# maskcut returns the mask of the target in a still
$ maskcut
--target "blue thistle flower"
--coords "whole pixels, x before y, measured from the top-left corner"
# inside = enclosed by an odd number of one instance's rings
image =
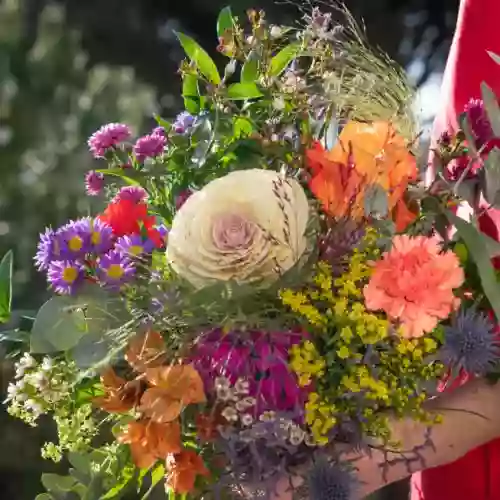
[[[309,474],[309,486],[310,498],[313,500],[350,500],[354,491],[355,485],[355,481],[354,477],[348,469],[336,463],[331,463],[324,457],[320,457],[311,468]]]
[[[452,321],[451,325],[444,328],[445,338],[444,344],[441,350],[441,358],[444,363],[451,368],[464,370],[469,373],[481,376],[486,374],[500,359],[500,346],[495,326],[487,316],[472,309],[462,310]]]

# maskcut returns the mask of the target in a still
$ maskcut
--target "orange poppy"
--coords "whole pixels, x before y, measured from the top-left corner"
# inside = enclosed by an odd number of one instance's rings
[[[160,333],[153,331],[149,331],[144,334],[138,335],[133,338],[129,344],[125,357],[130,366],[139,372],[145,372],[147,369],[160,366],[165,362],[166,356],[165,344],[163,338]]]
[[[198,475],[209,477],[209,471],[206,467],[201,457],[195,451],[184,449],[180,453],[169,455],[166,461],[166,467],[167,471],[166,478],[166,486],[176,493],[185,494],[192,492],[194,489],[196,479]]]
[[[147,389],[141,399],[140,410],[151,419],[157,422],[168,422],[178,417],[183,408],[190,404],[202,403],[206,401],[202,380],[199,374],[192,365],[173,365],[146,369],[146,380],[154,387]]]
[[[306,160],[312,176],[308,186],[322,204],[325,212],[334,217],[350,216],[354,218],[364,217],[364,202],[369,187],[377,185],[387,191],[388,207],[394,217],[399,230],[404,229],[411,213],[404,203],[403,198],[409,182],[416,179],[418,173],[415,159],[406,146],[403,138],[397,134],[390,123],[381,121],[370,123],[364,123],[351,121],[343,128],[337,143],[331,151],[325,151],[319,143],[315,143],[306,153]]]
[[[181,435],[179,422],[177,420],[169,423],[163,424],[156,423],[148,420],[140,420],[129,423],[124,432],[118,436],[118,441],[123,444],[129,444],[133,461],[137,467],[144,469],[150,468],[159,459],[165,460],[170,453],[179,453],[181,450]]]
[[[128,381],[116,375],[112,368],[108,368],[101,376],[101,383],[103,384],[105,395],[93,399],[94,404],[102,409],[111,413],[126,413],[138,405],[143,391],[142,383],[138,380]]]

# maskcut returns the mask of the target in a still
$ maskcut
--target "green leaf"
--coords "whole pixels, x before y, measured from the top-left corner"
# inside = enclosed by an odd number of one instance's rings
[[[233,126],[234,130],[234,136],[237,138],[248,137],[253,133],[254,129],[252,122],[248,119],[244,117],[237,117],[235,121]]]
[[[189,58],[196,66],[202,75],[203,75],[212,83],[216,85],[220,84],[221,79],[216,66],[213,60],[203,48],[192,38],[182,33],[175,33],[180,42],[186,54]]]
[[[120,481],[103,496],[99,500],[109,500],[115,498],[121,494],[128,487],[135,476],[136,468],[132,466],[130,467],[126,467],[122,469],[121,474]]]
[[[234,26],[234,21],[230,7],[226,5],[220,12],[218,16],[217,23],[217,34],[218,38],[223,37],[228,30],[232,30]]]
[[[240,79],[242,83],[251,83],[256,81],[259,75],[259,55],[255,50],[250,52],[243,66],[241,71],[241,75]]]
[[[164,465],[161,462],[152,470],[151,475],[151,485],[149,489],[142,498],[142,500],[146,500],[151,494],[156,486],[160,481],[164,479],[165,473],[165,469]]]
[[[6,323],[10,318],[11,312],[12,290],[13,264],[13,253],[10,249],[2,259],[0,263],[0,323]]]
[[[383,187],[378,184],[374,184],[369,186],[366,192],[364,200],[364,211],[366,216],[368,217],[371,215],[376,215],[384,217],[388,215],[388,195],[386,191]]]
[[[261,97],[264,95],[255,83],[234,83],[228,87],[227,91],[227,95],[229,99],[236,100],[243,100],[257,98]]]
[[[0,332],[0,342],[6,342],[25,343],[29,343],[30,333],[20,329],[15,329],[13,330],[8,330]]]
[[[476,141],[472,133],[471,125],[469,123],[466,112],[459,117],[460,126],[466,138],[467,142],[467,146],[476,157],[478,153],[475,145]]]
[[[199,113],[200,109],[200,95],[198,83],[198,78],[194,74],[185,73],[183,76],[182,93],[184,100],[185,109],[191,114],[195,114]]]
[[[68,459],[71,465],[77,470],[82,473],[87,475],[91,473],[91,464],[90,457],[81,453],[71,452],[68,455]]]
[[[119,168],[110,168],[108,169],[100,169],[96,170],[96,171],[105,175],[109,175],[114,177],[118,177],[125,181],[128,185],[137,185],[142,186],[141,178],[145,175],[135,171],[131,169],[126,169],[126,170]],[[130,175],[136,175],[140,178],[135,179]]]
[[[500,149],[495,147],[488,155],[484,162],[484,180],[485,184],[483,192],[486,199],[491,205],[498,208],[500,204]]]
[[[495,53],[491,51],[487,51],[488,54],[495,62],[496,63],[500,65],[500,55],[498,55]]]
[[[42,475],[41,480],[44,487],[50,492],[56,492],[56,493],[61,491],[66,492],[71,491],[76,482],[75,478],[68,476],[62,476],[55,474],[46,473]]]
[[[497,281],[494,269],[491,263],[487,247],[478,229],[468,222],[462,219],[451,212],[447,210],[446,214],[451,224],[456,227],[459,236],[462,238],[468,249],[471,257],[476,265],[481,282],[483,290],[497,318],[500,318],[500,286]]]
[[[500,136],[500,107],[496,96],[492,89],[484,82],[482,81],[481,86],[482,97],[487,114],[490,121],[493,132],[496,137]]]
[[[272,58],[269,70],[269,76],[278,77],[298,55],[301,49],[301,44],[298,42],[290,44],[285,47]]]
[[[42,493],[38,495],[37,495],[35,499],[36,500],[53,500],[53,497],[48,493]]]

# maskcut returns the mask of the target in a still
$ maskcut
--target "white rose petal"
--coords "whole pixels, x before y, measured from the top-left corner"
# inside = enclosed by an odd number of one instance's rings
[[[309,206],[305,192],[296,180],[283,177],[279,172],[258,169],[236,171],[212,181],[203,188],[190,196],[175,216],[168,239],[167,258],[175,271],[198,288],[220,281],[234,281],[244,283],[258,280],[273,281],[296,264],[305,251],[307,245],[306,230],[309,218]]]

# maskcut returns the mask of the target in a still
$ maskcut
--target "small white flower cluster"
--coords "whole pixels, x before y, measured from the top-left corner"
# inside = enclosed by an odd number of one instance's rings
[[[49,412],[63,399],[67,397],[74,379],[74,365],[63,360],[54,363],[53,359],[45,357],[40,364],[29,353],[25,353],[15,365],[15,382],[10,383],[7,389],[7,397],[4,403],[9,403],[8,411],[11,415],[21,419],[33,427],[40,416]]]
[[[239,420],[243,426],[248,426],[252,424],[254,420],[252,415],[247,412],[256,405],[256,398],[248,396],[249,390],[249,382],[241,378],[237,380],[232,388],[230,381],[225,377],[217,377],[215,381],[215,388],[218,401],[224,404],[224,408],[220,414],[230,423],[237,423]]]

